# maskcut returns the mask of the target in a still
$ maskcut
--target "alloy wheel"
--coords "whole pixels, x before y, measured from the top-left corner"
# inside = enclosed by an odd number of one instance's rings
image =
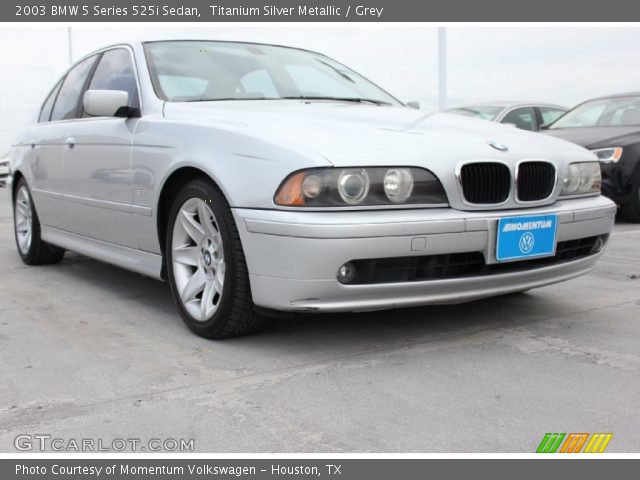
[[[33,221],[31,203],[30,197],[26,186],[21,186],[16,195],[14,211],[14,218],[17,242],[21,253],[24,255],[28,254],[32,242],[33,230]]]
[[[180,208],[174,222],[172,236],[172,266],[175,284],[182,304],[189,314],[197,321],[207,321],[217,310],[220,304],[225,282],[225,263],[223,243],[219,225],[212,210],[205,201],[194,196],[185,201]]]

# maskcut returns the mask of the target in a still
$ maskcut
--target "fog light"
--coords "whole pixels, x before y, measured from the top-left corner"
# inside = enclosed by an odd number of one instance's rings
[[[592,252],[594,253],[598,253],[603,250],[604,246],[605,246],[607,237],[606,235],[602,235],[597,237],[592,248]]]
[[[351,262],[347,262],[339,268],[337,273],[337,277],[340,282],[344,284],[350,283],[355,277],[356,272],[355,267]]]

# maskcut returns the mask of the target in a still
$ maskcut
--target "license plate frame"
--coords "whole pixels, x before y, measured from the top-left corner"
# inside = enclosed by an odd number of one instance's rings
[[[496,261],[501,262],[521,261],[530,259],[554,256],[556,252],[557,242],[557,229],[558,221],[557,214],[545,214],[543,215],[528,215],[503,217],[498,220],[496,236]]]

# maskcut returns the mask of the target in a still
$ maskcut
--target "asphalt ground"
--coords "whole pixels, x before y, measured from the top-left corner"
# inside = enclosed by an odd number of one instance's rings
[[[0,452],[14,453],[16,436],[42,434],[63,440],[56,446],[73,450],[73,442],[88,439],[102,442],[102,448],[120,448],[115,439],[139,440],[137,451],[149,450],[149,439],[191,439],[196,452],[533,452],[546,432],[613,432],[607,452],[639,452],[640,444],[640,225],[618,222],[605,255],[591,275],[529,292],[460,305],[429,307],[371,313],[320,315],[279,319],[262,335],[215,342],[197,337],[183,325],[166,284],[69,252],[59,266],[27,267],[19,260],[13,238],[11,208],[6,188],[0,191]]]

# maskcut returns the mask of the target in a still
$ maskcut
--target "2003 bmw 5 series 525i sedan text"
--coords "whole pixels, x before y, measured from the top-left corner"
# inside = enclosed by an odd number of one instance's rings
[[[117,45],[95,52],[76,63],[48,94],[33,122],[18,138],[10,154],[10,177],[18,252],[26,264],[57,263],[67,248],[159,279],[167,279],[185,323],[199,335],[220,338],[257,331],[274,311],[305,312],[361,311],[438,303],[455,303],[524,290],[573,278],[591,270],[604,249],[613,224],[616,205],[600,195],[600,167],[593,153],[562,140],[469,118],[445,114],[427,115],[402,103],[349,68],[321,54],[298,49],[261,44],[205,41],[162,41]]]

